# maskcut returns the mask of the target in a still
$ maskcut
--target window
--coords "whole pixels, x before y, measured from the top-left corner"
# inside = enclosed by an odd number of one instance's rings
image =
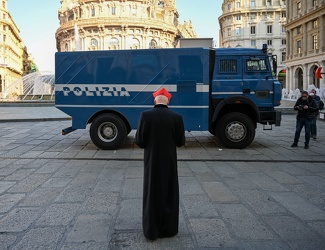
[[[282,25],[282,33],[286,33],[286,29],[284,25]]]
[[[272,0],[268,0],[266,1],[267,5],[268,6],[272,6]]]
[[[314,8],[317,4],[317,0],[312,0],[312,5]]]
[[[282,12],[281,16],[283,17],[281,18],[286,18],[286,12]]]
[[[116,15],[116,7],[114,5],[111,9],[111,13],[112,15]]]
[[[231,10],[231,4],[228,4],[228,10]]]
[[[250,6],[253,7],[257,6],[256,5],[255,0],[251,0]]]
[[[68,21],[70,21],[74,20],[74,14],[73,13],[68,16]]]
[[[151,49],[158,48],[157,43],[154,39],[152,39],[149,44],[149,48]]]
[[[91,44],[89,45],[94,46],[98,46],[98,41],[95,39],[91,39]]]
[[[132,7],[132,15],[135,16],[137,15],[137,6],[136,5]]]
[[[297,27],[297,34],[300,34],[301,32],[301,26]]]
[[[282,45],[286,45],[286,39],[282,39]]]
[[[300,40],[298,40],[297,43],[297,53],[300,54],[301,52],[302,45],[302,41]]]
[[[159,9],[160,8],[164,8],[165,5],[164,1],[159,1],[158,4]]]
[[[111,38],[109,42],[109,46],[110,44],[109,48],[112,49],[119,49],[119,40],[116,38]]]
[[[297,15],[301,14],[301,2],[298,2],[297,5]]]
[[[4,1],[2,1],[2,6],[5,10],[6,8],[6,2]]]
[[[251,32],[250,33],[254,35],[256,34],[256,26],[251,26]]]
[[[246,71],[266,71],[267,69],[267,67],[265,59],[261,59],[251,60],[250,59],[246,61]]]
[[[252,13],[251,15],[250,13],[250,18],[251,20],[255,20],[256,18],[256,14]]]
[[[220,70],[219,68],[220,73],[237,73],[237,60],[233,59],[221,59],[220,62]]]
[[[316,19],[312,21],[312,28],[317,28],[318,26],[318,20]]]
[[[272,34],[272,25],[267,25],[267,34]]]
[[[237,21],[241,20],[241,15],[237,15],[236,18]]]
[[[236,8],[240,8],[241,7],[241,3],[240,2],[236,2]]]
[[[256,47],[256,40],[251,40],[251,47]]]
[[[231,29],[229,27],[227,31],[228,31],[228,36],[231,36]]]
[[[241,34],[241,27],[237,27],[239,28],[236,28],[236,36],[240,36]]]
[[[318,36],[316,35],[312,35],[312,49],[318,49]]]
[[[283,63],[286,59],[286,52],[282,52],[282,61]]]
[[[272,46],[272,40],[267,40],[267,45]]]

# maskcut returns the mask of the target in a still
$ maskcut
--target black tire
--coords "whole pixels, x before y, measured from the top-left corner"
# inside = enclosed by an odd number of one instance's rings
[[[123,120],[118,116],[114,114],[103,114],[94,119],[91,125],[89,133],[92,141],[96,146],[102,149],[108,150],[117,149],[122,146],[127,136],[127,129],[125,124]]]
[[[254,139],[255,135],[255,127],[254,122],[246,115],[238,112],[234,112],[225,115],[218,121],[215,132],[218,140],[224,147],[237,149],[241,149],[246,147],[250,145]]]

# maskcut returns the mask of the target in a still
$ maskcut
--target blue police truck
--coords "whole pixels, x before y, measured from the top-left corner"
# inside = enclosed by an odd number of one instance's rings
[[[246,148],[254,139],[257,122],[270,129],[271,125],[280,126],[281,113],[273,108],[280,105],[282,90],[281,83],[274,78],[273,70],[277,63],[267,52],[267,48],[263,46],[263,49],[235,48],[186,48],[100,51],[57,52],[55,56],[55,105],[59,109],[72,117],[72,126],[62,130],[62,134],[66,134],[75,130],[86,128],[87,124],[91,124],[89,130],[91,140],[98,147],[102,149],[116,149],[122,146],[127,136],[132,129],[137,129],[138,122],[141,112],[153,107],[153,98],[152,93],[162,87],[166,88],[173,96],[168,107],[182,115],[186,131],[208,131],[215,135],[220,144],[229,148]]]

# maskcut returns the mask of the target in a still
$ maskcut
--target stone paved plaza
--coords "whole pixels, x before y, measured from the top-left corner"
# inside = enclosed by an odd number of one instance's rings
[[[143,151],[133,144],[134,130],[130,134],[124,147],[114,151],[106,151],[97,149],[90,140],[88,130],[78,130],[66,136],[61,135],[61,129],[70,126],[72,122],[59,115],[44,122],[40,119],[21,121],[0,121],[0,249],[21,249],[28,250],[41,249],[74,250],[121,249],[310,249],[325,249],[325,122],[318,121],[319,134],[316,141],[312,140],[308,150],[303,149],[303,140],[296,149],[290,147],[293,139],[295,120],[294,115],[284,115],[281,127],[275,127],[271,130],[262,130],[262,125],[258,126],[255,140],[247,149],[239,150],[222,148],[215,141],[214,137],[207,132],[194,132],[186,134],[186,145],[178,150],[180,190],[180,216],[179,233],[176,237],[147,242],[142,233],[141,218],[143,172]]]

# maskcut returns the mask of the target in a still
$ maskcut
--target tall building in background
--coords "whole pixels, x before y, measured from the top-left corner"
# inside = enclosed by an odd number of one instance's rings
[[[318,67],[322,67],[324,73],[325,65],[325,0],[287,0],[287,24],[286,28],[287,36],[287,53],[286,62],[287,70],[286,74],[287,80],[287,89],[290,90],[301,89],[299,90],[308,89],[309,85],[314,85],[318,88],[325,89],[325,79],[318,80],[314,74]]]
[[[23,46],[19,28],[18,28],[7,9],[7,0],[2,0],[0,7],[0,98],[5,97],[5,89],[13,82],[21,77],[23,73]]]
[[[32,72],[32,71],[36,69],[36,66],[33,59],[29,53],[20,36],[20,31],[7,8],[7,0],[1,0],[0,7],[0,98],[5,98],[9,97],[7,91],[11,84],[19,80],[22,76]],[[15,86],[15,90],[11,90],[11,95],[20,95],[23,91],[23,86]]]
[[[197,36],[190,22],[178,23],[179,13],[177,12],[175,0],[147,0],[149,1],[138,0],[62,0],[59,12],[60,28],[56,31],[57,51],[69,51],[80,50],[84,51],[93,50],[137,49],[154,48],[170,48],[176,46],[180,38],[192,38]]]
[[[219,18],[220,32],[219,37],[219,47],[235,47],[258,48],[262,48],[263,44],[268,44],[268,53],[275,55],[277,55],[278,67],[278,72],[282,72],[285,70],[286,48],[286,32],[285,28],[286,22],[286,0],[248,0],[244,1],[240,0],[224,0],[222,6],[222,14]],[[285,86],[285,78],[281,78],[281,74],[279,79]]]

